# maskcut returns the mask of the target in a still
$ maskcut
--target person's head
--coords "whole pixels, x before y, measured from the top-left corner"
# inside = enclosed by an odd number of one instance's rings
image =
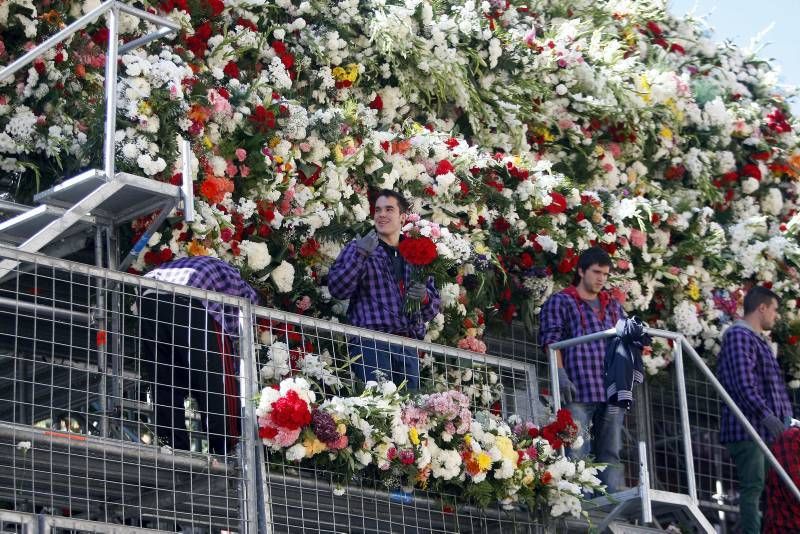
[[[585,292],[591,295],[598,295],[607,282],[612,264],[611,259],[607,252],[597,247],[593,247],[586,250],[580,255],[573,283]]]
[[[384,189],[379,192],[375,200],[374,209],[374,223],[377,234],[383,239],[391,244],[395,244],[400,234],[402,226],[405,224],[409,203],[400,193],[389,189]]]
[[[762,286],[753,286],[747,293],[744,299],[744,319],[763,330],[771,330],[774,326],[779,316],[778,312],[779,298],[776,293]]]

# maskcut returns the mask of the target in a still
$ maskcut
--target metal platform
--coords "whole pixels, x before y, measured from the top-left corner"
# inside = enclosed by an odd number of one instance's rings
[[[135,444],[122,441],[66,432],[60,432],[9,423],[0,423],[0,507],[24,511],[46,511],[79,519],[115,524],[128,524],[161,530],[179,530],[181,524],[202,525],[205,529],[239,530],[240,488],[230,486],[238,477],[239,465],[228,456],[228,462],[210,455],[168,450],[152,445]],[[30,442],[30,448],[22,448],[19,443]]]

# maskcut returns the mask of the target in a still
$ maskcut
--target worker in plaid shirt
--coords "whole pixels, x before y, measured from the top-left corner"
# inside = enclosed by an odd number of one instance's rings
[[[766,489],[766,509],[764,517],[764,527],[763,534],[784,534],[800,532],[800,503],[775,470],[770,470],[767,478]],[[772,450],[776,458],[784,468],[794,482],[796,486],[800,487],[800,428],[792,427],[782,434],[773,444]]]
[[[755,286],[746,294],[744,301],[744,317],[724,332],[717,370],[719,380],[764,441],[770,443],[783,433],[792,416],[791,406],[780,366],[769,342],[764,336],[764,332],[772,329],[777,321],[779,300],[776,294],[767,288]],[[725,445],[736,466],[740,497],[740,529],[745,534],[761,532],[759,501],[764,488],[765,472],[765,456],[727,406],[723,404],[721,416],[720,442]]]
[[[597,461],[609,465],[599,476],[611,494],[623,488],[624,474],[620,460],[621,434],[625,411],[607,403],[604,381],[604,365],[606,340],[601,339],[568,348],[558,352],[558,374],[561,397],[581,428],[584,444],[577,450],[567,451],[571,457],[582,458],[592,453]],[[540,317],[540,345],[546,348],[549,344],[613,328],[618,320],[626,316],[622,307],[604,288],[613,262],[604,250],[595,247],[585,250],[579,258],[573,285],[551,296],[543,306]]]
[[[352,325],[387,333],[419,339],[424,338],[426,325],[440,310],[440,297],[431,276],[426,283],[412,281],[412,270],[397,250],[409,205],[405,198],[397,192],[385,189],[379,192],[374,205],[374,229],[364,236],[347,244],[329,271],[328,286],[332,297],[349,300],[347,318]],[[363,381],[374,380],[383,374],[399,384],[405,379],[410,390],[419,387],[419,357],[416,349],[399,344],[381,342],[361,336],[351,338],[351,357],[358,357],[351,365],[354,374]],[[406,311],[406,300],[419,303],[419,310],[411,313]]]
[[[211,300],[202,300],[171,292],[151,290],[143,292],[139,306],[141,322],[143,368],[154,384],[154,425],[157,438],[176,449],[190,450],[189,434],[186,430],[185,399],[190,396],[195,399],[205,429],[210,451],[227,455],[239,435],[240,401],[236,363],[232,347],[239,336],[239,309]],[[255,304],[259,303],[259,295],[241,276],[238,270],[220,259],[206,256],[197,256],[179,259],[159,266],[146,274],[147,278],[244,298]]]

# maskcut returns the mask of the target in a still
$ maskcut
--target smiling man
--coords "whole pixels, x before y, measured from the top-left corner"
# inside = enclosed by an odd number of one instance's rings
[[[569,451],[571,457],[582,458],[593,452],[596,461],[609,464],[599,476],[611,494],[623,488],[624,474],[620,461],[621,433],[625,412],[607,403],[604,381],[605,338],[591,342],[571,347],[558,352],[559,364],[558,372],[561,397],[580,427],[584,442],[580,449]],[[612,263],[610,257],[604,250],[594,247],[581,253],[572,285],[550,297],[541,310],[539,339],[541,346],[546,349],[549,344],[613,328],[618,320],[626,316],[622,307],[605,289]]]
[[[405,198],[395,190],[381,190],[376,198],[374,206],[374,228],[364,236],[347,244],[329,271],[328,286],[332,297],[349,300],[347,315],[349,322],[354,325],[382,332],[420,339],[425,336],[425,324],[439,312],[440,298],[431,277],[426,284],[412,281],[412,270],[397,250],[409,206]],[[375,380],[381,373],[399,385],[405,379],[410,390],[419,387],[419,361],[417,350],[397,344],[384,343],[363,337],[350,338],[352,356],[358,356],[351,366],[355,375],[363,381]],[[405,305],[408,300],[420,303],[419,311],[408,313]]]

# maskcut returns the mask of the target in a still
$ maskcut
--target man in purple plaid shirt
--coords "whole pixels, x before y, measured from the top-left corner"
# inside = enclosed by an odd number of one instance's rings
[[[625,411],[607,403],[604,381],[604,367],[606,340],[602,339],[568,348],[558,352],[560,394],[575,421],[579,424],[584,442],[580,449],[568,451],[571,457],[582,458],[593,452],[596,461],[609,464],[599,476],[611,494],[623,487],[624,473],[620,462],[621,434]],[[620,304],[603,289],[607,281],[612,263],[610,257],[604,250],[594,247],[583,252],[579,258],[573,285],[551,296],[543,306],[540,316],[539,344],[544,348],[553,343],[613,328],[618,320],[626,316]]]
[[[347,244],[329,271],[328,286],[332,297],[349,300],[347,319],[353,325],[383,332],[419,339],[424,338],[426,325],[440,310],[440,297],[431,276],[425,284],[412,280],[412,268],[402,257],[397,250],[409,205],[405,198],[393,190],[382,190],[376,198],[374,208],[374,229],[363,237]],[[398,344],[381,342],[364,337],[357,337],[350,340],[356,346],[350,350],[352,357],[360,356],[350,365],[356,376],[364,381],[377,379],[379,374],[388,374],[395,383],[407,382],[409,389],[417,389],[419,385],[419,357],[416,349]],[[406,311],[406,300],[419,302],[419,310],[411,313]]]
[[[240,409],[236,365],[231,344],[239,337],[239,310],[212,300],[201,300],[170,292],[145,290],[140,301],[143,367],[154,384],[154,424],[156,437],[177,449],[190,450],[190,443],[185,424],[184,399],[189,395],[196,400],[207,434],[210,451],[225,455],[239,435]],[[258,305],[259,297],[256,291],[242,279],[238,270],[220,259],[197,255],[163,264],[146,274],[147,278],[244,298]]]
[[[764,441],[770,443],[784,432],[792,416],[791,406],[780,366],[769,342],[764,336],[764,332],[772,329],[777,321],[779,300],[775,293],[765,287],[755,286],[746,294],[744,301],[744,317],[724,332],[717,370],[719,380]],[[740,530],[747,534],[761,533],[761,520],[759,504],[765,481],[765,456],[727,406],[722,405],[720,442],[725,445],[736,466],[740,497]]]

